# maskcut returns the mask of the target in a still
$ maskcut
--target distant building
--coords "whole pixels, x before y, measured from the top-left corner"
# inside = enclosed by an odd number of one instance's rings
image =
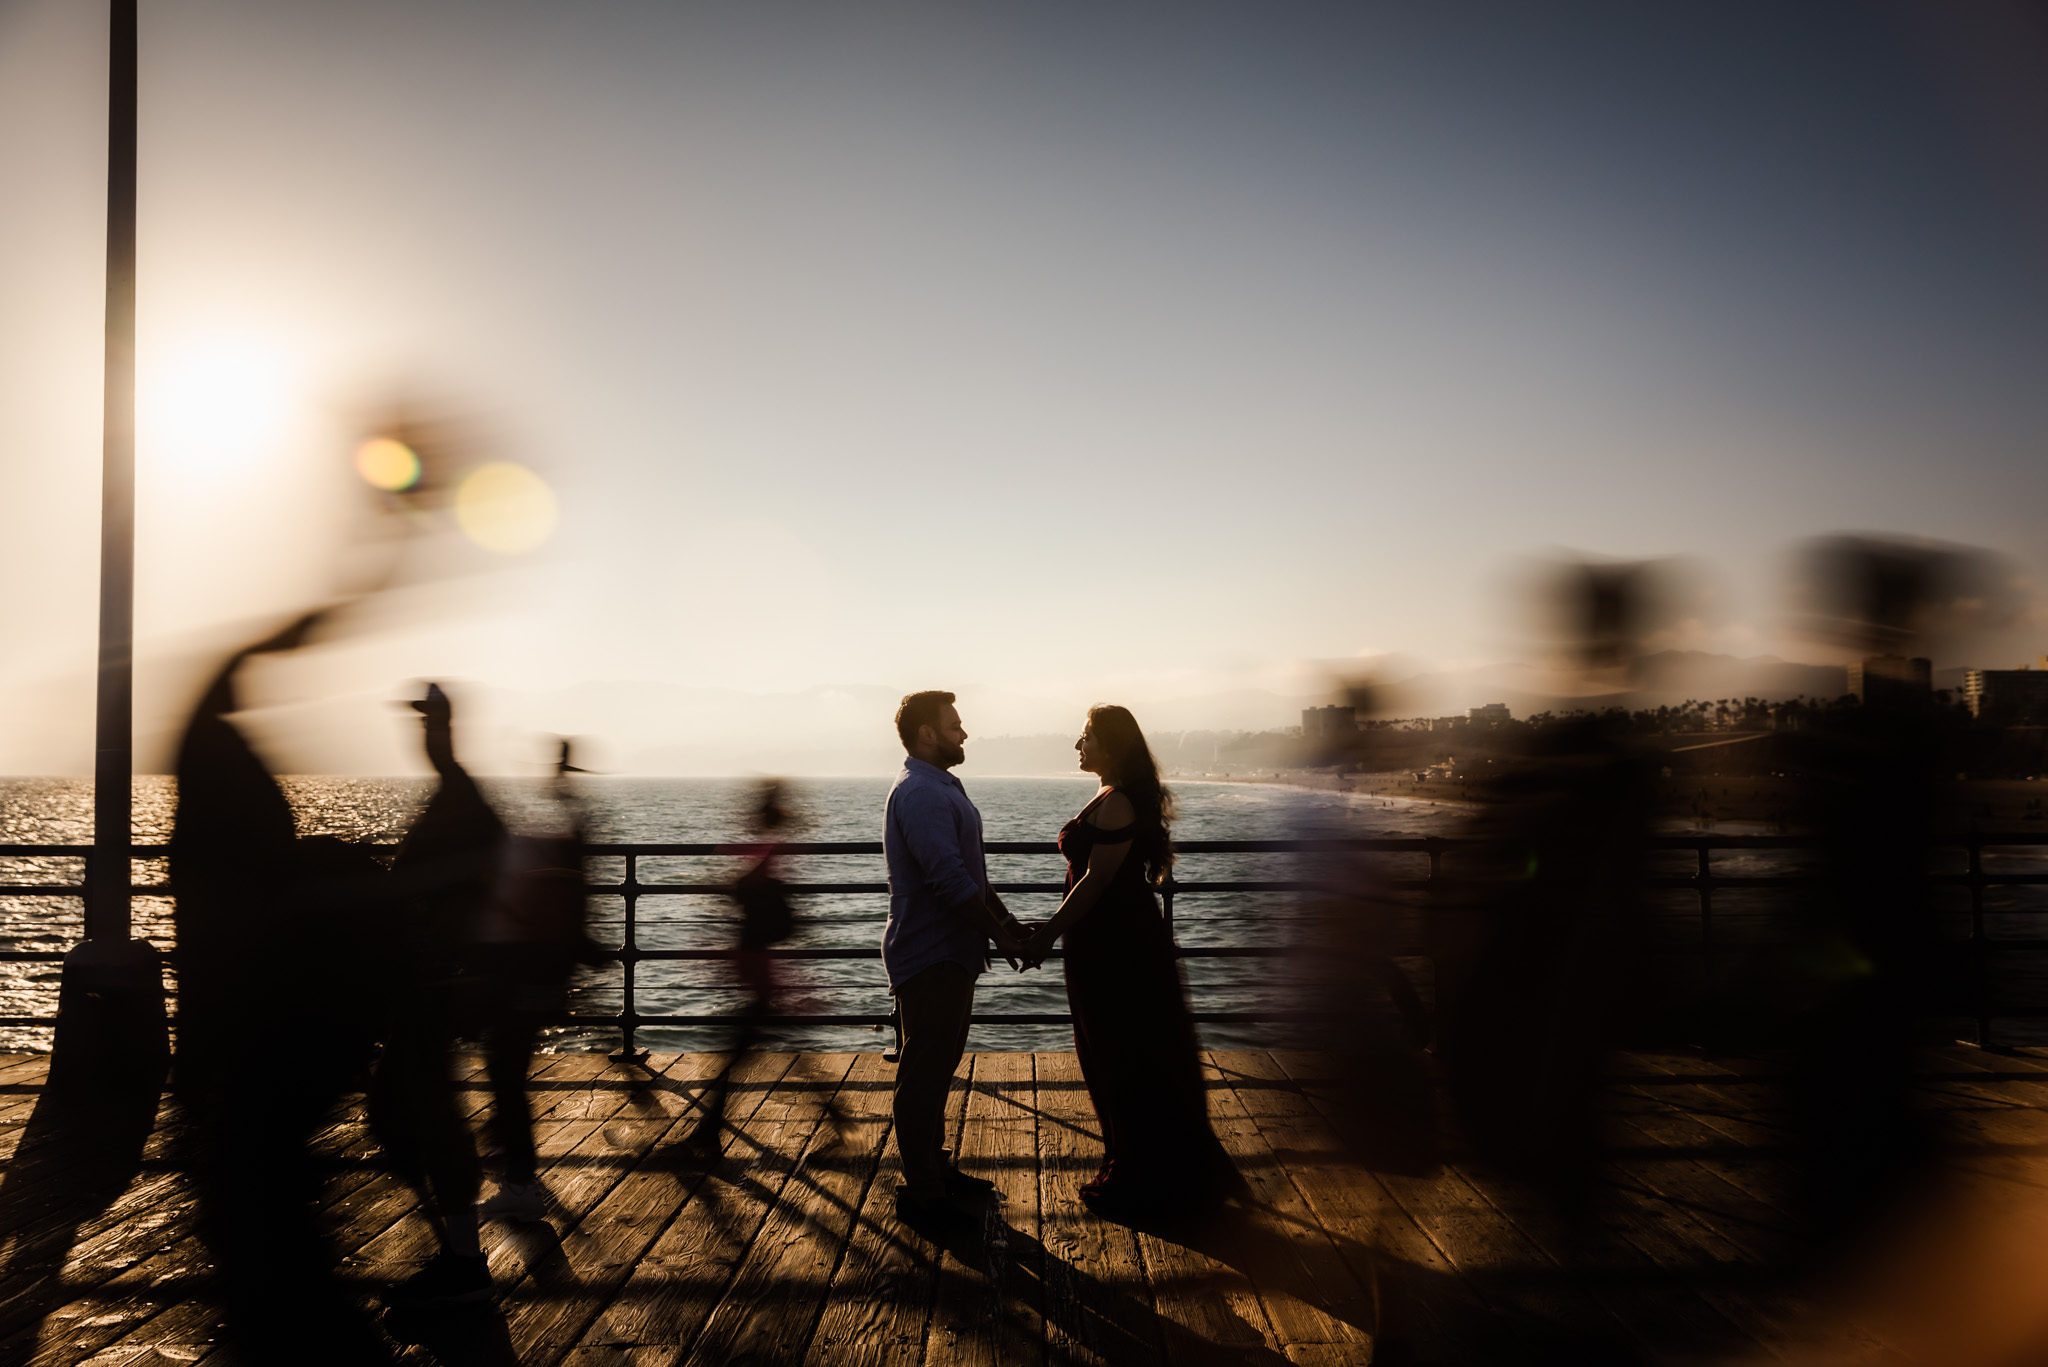
[[[1891,655],[1879,655],[1852,662],[1847,668],[1848,691],[1861,702],[1868,703],[1875,696],[1880,698],[1930,695],[1932,690],[1931,660],[1919,657],[1910,658]]]
[[[1995,724],[2048,720],[2048,657],[2043,657],[2041,669],[2023,667],[2011,670],[1970,670],[1965,673],[1962,693],[1965,705],[1977,720]]]
[[[1426,729],[1432,733],[1443,732],[1462,731],[1470,725],[1469,718],[1462,716],[1448,716],[1429,719]]]
[[[1354,706],[1327,706],[1304,709],[1302,713],[1301,734],[1306,739],[1355,739],[1358,731]]]
[[[1491,703],[1468,710],[1468,715],[1472,724],[1482,726],[1496,726],[1512,720],[1509,708],[1504,703]]]

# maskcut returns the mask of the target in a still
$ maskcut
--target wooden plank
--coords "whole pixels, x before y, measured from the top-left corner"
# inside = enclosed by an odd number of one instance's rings
[[[181,1188],[178,1203],[157,1208],[78,1246],[66,1275],[66,1303],[50,1312],[50,1321],[74,1323],[67,1342],[71,1352],[110,1351],[123,1342],[147,1342],[150,1321],[173,1304],[158,1291],[161,1283],[183,1284],[192,1268],[208,1266],[211,1255],[193,1231],[199,1213],[189,1193]],[[414,1205],[410,1191],[375,1162],[375,1146],[361,1121],[359,1097],[341,1118],[316,1135],[309,1146],[317,1155],[347,1163],[328,1182],[323,1193],[324,1220],[342,1237],[332,1240],[346,1251],[350,1225],[386,1227]],[[476,1085],[481,1062],[463,1058],[456,1095],[458,1107],[473,1115],[488,1093]],[[16,1345],[13,1336],[0,1343],[0,1359]],[[99,1283],[79,1295],[79,1282],[88,1276]],[[575,1056],[563,1055],[555,1066],[573,1069]],[[344,1256],[339,1270],[345,1278],[351,1268]],[[136,1251],[155,1250],[137,1258]],[[74,1360],[60,1355],[51,1361]]]
[[[2020,1061],[2006,1068],[2007,1059],[1961,1045],[1920,1052],[1917,1090],[1922,1100],[1932,1105],[1951,1142],[2034,1149],[2048,1143],[2048,1125],[2041,1124],[2041,1108],[2048,1105],[2048,1070]]]
[[[1669,1160],[1635,1160],[1616,1165],[1622,1181],[1635,1184],[1646,1198],[1667,1204],[1674,1219],[1690,1221],[1700,1242],[1723,1241],[1716,1253],[1725,1267],[1750,1269],[1754,1275],[1746,1285],[1731,1286],[1718,1279],[1705,1280],[1699,1294],[1739,1324],[1775,1354],[1796,1353],[1809,1338],[1816,1307],[1787,1273],[1797,1252],[1796,1230],[1785,1226],[1778,1210],[1754,1202],[1693,1161],[1676,1158]],[[1835,1326],[1843,1341],[1871,1354],[1872,1360],[1883,1360],[1889,1350],[1869,1331],[1842,1321]],[[1655,1131],[1646,1128],[1638,1132],[1656,1143]]]
[[[1180,1367],[1225,1362],[1283,1363],[1279,1339],[1252,1284],[1240,1272],[1182,1239],[1205,1245],[1214,1242],[1215,1223],[1211,1220],[1167,1236],[1144,1226],[1136,1229],[1139,1256],[1158,1320],[1165,1360]],[[1211,1071],[1205,1064],[1205,1083],[1217,1085]]]
[[[979,1053],[965,1060],[972,1072],[954,1151],[959,1168],[998,1183],[998,1192],[1017,1203],[1011,1211],[992,1201],[984,1210],[979,1245],[945,1249],[939,1263],[938,1285],[928,1342],[947,1343],[945,1361],[967,1367],[1040,1362],[1044,1351],[1042,1308],[1042,1246],[1039,1239],[1037,1126],[1033,1108],[1034,1081],[1031,1057],[1023,1054]]]
[[[160,1289],[163,1285],[182,1286],[190,1282],[192,1269],[209,1266],[211,1255],[193,1232],[198,1215],[196,1204],[181,1182],[176,1203],[161,1203],[145,1214],[137,1214],[126,1229],[109,1230],[119,1237],[94,1239],[79,1245],[67,1273],[66,1304],[50,1313],[42,1338],[68,1332],[65,1350],[50,1360],[71,1361],[70,1352],[119,1351],[121,1343],[147,1343],[157,1317],[180,1303]],[[368,1159],[373,1148],[364,1137],[360,1120],[350,1116],[317,1134],[311,1146],[320,1156],[352,1158],[354,1162],[329,1182],[324,1195],[329,1218],[380,1175]],[[79,1283],[89,1276],[99,1283],[79,1295]],[[190,1335],[189,1317],[181,1317],[179,1333]],[[0,1357],[13,1345],[0,1342]],[[138,1258],[134,1253],[145,1248],[155,1250]]]
[[[1216,1054],[1204,1057],[1218,1083],[1211,1089],[1211,1107],[1218,1136],[1248,1187],[1248,1195],[1221,1225],[1219,1239],[1208,1250],[1249,1276],[1284,1352],[1296,1359],[1317,1345],[1339,1349],[1338,1357],[1360,1362],[1370,1357],[1378,1321],[1370,1262],[1357,1269],[1348,1264],[1221,1071]]]
[[[1155,1307],[1163,1322],[1163,1343],[1168,1361],[1182,1367],[1234,1359],[1255,1362],[1284,1361],[1280,1338],[1251,1282],[1236,1269],[1177,1239],[1139,1228],[1138,1243]],[[1211,1218],[1198,1227],[1194,1236],[1201,1245],[1213,1243],[1217,1223]],[[1203,1062],[1205,1087],[1224,1085],[1212,1064]]]
[[[1360,1122],[1302,1055],[1212,1054],[1215,1123],[1256,1197],[1210,1229],[1139,1234],[1093,1217],[1074,1193],[1100,1162],[1092,1118],[1072,1055],[974,1055],[949,1098],[949,1128],[965,1168],[997,1179],[1008,1199],[990,1230],[1000,1247],[942,1249],[895,1224],[891,1208],[897,1161],[887,1150],[889,1070],[870,1054],[834,1081],[815,1055],[785,1062],[733,1112],[745,1136],[711,1172],[668,1172],[658,1145],[686,1130],[690,1084],[716,1067],[717,1056],[686,1056],[638,1092],[598,1056],[558,1056],[534,1082],[545,1178],[565,1196],[560,1247],[532,1229],[492,1228],[494,1272],[523,1280],[506,1301],[516,1346],[535,1367],[567,1357],[582,1367],[738,1360],[886,1363],[1358,1362],[1369,1351],[1374,1266],[1393,1270],[1380,1352],[1425,1361],[1518,1361],[1549,1332],[1625,1333],[1636,1344],[1693,1349],[1733,1325],[1755,1353],[1790,1349],[1810,1327],[1807,1305],[1769,1282],[1744,1283],[1796,1229],[1779,1195],[1789,1159],[1782,1082],[1758,1080],[1771,1063],[1634,1055],[1611,1094],[1618,1203],[1586,1240],[1517,1186],[1455,1163],[1438,1179],[1369,1174],[1345,1164],[1345,1129]],[[46,1364],[167,1354],[180,1361],[218,1361],[218,1318],[193,1275],[205,1262],[178,1172],[149,1166],[107,1212],[80,1227],[57,1303],[22,1300],[20,1332],[0,1341],[0,1358]],[[384,1275],[426,1250],[410,1192],[378,1171],[359,1118],[348,1114],[319,1132],[314,1148],[338,1167],[323,1197],[328,1219],[357,1255],[345,1268],[367,1301]],[[2048,1120],[2032,1103],[2048,1084],[2048,1067],[1937,1053],[1925,1084],[1990,1157],[2048,1144]],[[843,1161],[823,1152],[822,1099],[835,1091],[846,1102],[849,1140]],[[10,1230],[62,1229],[61,1201]],[[178,1123],[167,1107],[148,1150],[165,1155]],[[461,1104],[474,1115],[486,1101],[475,1060]],[[1530,1338],[1501,1344],[1504,1320]]]
[[[1740,1141],[1787,1150],[1796,1142],[1787,1085],[1760,1082],[1751,1074],[1723,1062],[1673,1054],[1639,1056],[1647,1066],[1669,1076],[1688,1079],[1690,1096],[1670,1100],[1699,1115],[1703,1122]],[[1952,1141],[1966,1151],[1974,1148],[2034,1150],[2048,1144],[2048,1129],[2041,1126],[2037,1109],[2004,1088],[2031,1089],[2032,1083],[2000,1081],[1997,1086],[1980,1086],[1952,1076],[1964,1063],[1942,1051],[1926,1050],[1918,1055],[1923,1074],[1915,1086],[1923,1098],[1945,1103],[1939,1113]],[[1949,1081],[1931,1081],[1923,1075],[1927,1069],[1949,1070]],[[1646,1095],[1653,1089],[1637,1088]]]
[[[1126,1227],[1096,1218],[1079,1199],[1079,1186],[1094,1176],[1104,1160],[1100,1135],[1075,1055],[1066,1052],[1034,1054],[1039,1154],[1038,1199],[1043,1249],[1043,1310],[1048,1361],[1099,1367],[1166,1362],[1161,1328],[1135,1233]]]
[[[866,1085],[882,1080],[889,1068],[876,1053],[804,1056],[814,1087],[792,1104],[779,1139],[765,1136],[761,1142],[771,1150],[736,1186],[727,1220],[743,1230],[756,1217],[759,1223],[719,1300],[698,1334],[694,1323],[677,1325],[676,1342],[692,1344],[688,1363],[718,1367],[731,1362],[794,1362],[803,1356],[851,1231],[869,1164],[859,1161],[850,1168],[823,1154],[839,1132],[828,1122],[844,1089],[848,1106],[874,1107],[880,1094]],[[870,1110],[861,1122],[872,1128],[877,1117]]]
[[[937,1246],[896,1219],[893,1199],[902,1174],[900,1153],[893,1143],[879,1149],[879,1161],[862,1199],[857,1222],[832,1281],[827,1301],[803,1360],[822,1367],[916,1367],[923,1362],[935,1298]],[[951,1108],[964,1118],[967,1093],[963,1086],[949,1091],[949,1128],[958,1129]],[[885,1114],[887,1098],[876,1099]]]
[[[699,1054],[650,1057],[644,1066],[616,1061],[602,1055],[584,1055],[575,1070],[543,1075],[553,1089],[534,1110],[537,1174],[549,1197],[545,1220],[534,1223],[497,1222],[485,1226],[483,1242],[495,1285],[508,1294],[538,1265],[553,1261],[564,1231],[570,1229],[624,1179],[639,1155],[691,1111],[687,1085],[706,1076],[712,1060]],[[368,1284],[395,1283],[434,1255],[439,1247],[426,1220],[394,1220],[358,1246],[350,1265]]]
[[[719,1332],[737,1361],[795,1362],[810,1348],[819,1319],[829,1311],[831,1289],[856,1227],[861,1206],[877,1173],[888,1130],[893,1069],[878,1052],[857,1054],[834,1099],[835,1114],[819,1125],[786,1189],[786,1194],[754,1248],[773,1252],[772,1260],[750,1260],[735,1283],[751,1313],[729,1299],[717,1313],[746,1319]],[[703,1312],[686,1313],[673,1327],[677,1345],[687,1342],[686,1324],[703,1320]],[[602,1348],[579,1347],[572,1361],[602,1363]],[[666,1274],[653,1268],[651,1293],[659,1297]],[[641,1321],[656,1333],[651,1318]]]
[[[1414,1353],[1418,1341],[1450,1354],[1439,1361],[1517,1361],[1550,1353],[1560,1339],[1610,1342],[1625,1332],[1603,1306],[1559,1274],[1540,1249],[1450,1167],[1433,1177],[1380,1171],[1373,1178],[1428,1246],[1405,1241],[1402,1221],[1389,1221],[1385,1228],[1408,1267],[1389,1289],[1401,1292],[1401,1303],[1385,1302],[1386,1338],[1403,1353]],[[1285,1112],[1301,1106],[1341,1134],[1359,1117],[1280,1086],[1240,1095],[1245,1103]],[[1233,1068],[1272,1082],[1288,1081],[1288,1068],[1301,1068],[1310,1078],[1327,1078],[1327,1071],[1309,1067],[1299,1055],[1234,1053],[1228,1057]],[[1445,1279],[1459,1280],[1486,1310],[1475,1323],[1455,1317],[1457,1296]],[[1504,1329],[1521,1344],[1505,1341]]]
[[[1649,1085],[1621,1083],[1634,1093],[1663,1099],[1668,1104],[1681,1107],[1741,1146],[1782,1151],[1793,1142],[1793,1123],[1785,1087],[1779,1083],[1758,1081],[1759,1075],[1782,1076],[1782,1067],[1773,1073],[1761,1062],[1747,1072],[1688,1055],[1635,1053],[1626,1057],[1649,1076],[1679,1079],[1679,1084]]]
[[[1644,1132],[1656,1143],[1682,1152],[1697,1166],[1743,1196],[1748,1217],[1792,1235],[1804,1227],[1796,1208],[1790,1150],[1783,1143],[1763,1148],[1744,1145],[1728,1134],[1728,1123],[1689,1104],[1683,1096],[1673,1096],[1668,1088],[1638,1088],[1618,1084],[1607,1089],[1604,1108],[1608,1117]]]
[[[535,1109],[552,1118],[535,1127],[543,1182],[550,1192],[552,1218],[572,1222],[622,1176],[628,1162],[608,1137],[639,1099],[656,1090],[646,1072],[602,1055],[572,1055],[534,1080],[555,1084],[563,1101]],[[438,1238],[408,1185],[391,1176],[360,1193],[332,1237],[347,1252],[342,1264],[350,1275],[369,1285],[396,1284],[438,1253]],[[503,1225],[487,1229],[484,1244],[495,1280],[501,1287],[516,1284],[533,1258],[546,1256],[553,1239],[536,1227]],[[479,1122],[489,1094],[486,1088],[473,1094],[468,1112],[473,1124]],[[668,1110],[679,1115],[686,1105],[674,1100]],[[574,1166],[566,1176],[560,1174],[564,1162]]]
[[[1982,1069],[1997,1073],[2029,1073],[2048,1081],[2048,1058],[2035,1047],[1985,1049],[1979,1046],[1958,1042],[1950,1045],[1938,1046],[1923,1051],[1923,1058],[1932,1064]]]
[[[1210,1059],[1231,1086],[1240,1111],[1256,1125],[1316,1220],[1362,1285],[1377,1282],[1379,1353],[1394,1359],[1418,1362],[1512,1362],[1521,1360],[1518,1344],[1496,1331],[1494,1312],[1460,1276],[1442,1252],[1368,1173],[1356,1167],[1344,1139],[1303,1095],[1320,1074],[1297,1078],[1298,1064],[1277,1078],[1264,1065],[1288,1056],[1243,1056],[1235,1052],[1215,1052]],[[1283,1084],[1301,1081],[1299,1092]]]
[[[45,1262],[49,1251],[61,1243],[65,1261],[77,1261],[82,1243],[107,1251],[109,1233],[130,1230],[134,1219],[154,1215],[161,1224],[161,1207],[184,1189],[183,1175],[173,1167],[173,1158],[184,1134],[174,1107],[161,1101],[154,1128],[141,1145],[135,1167],[121,1191],[110,1192],[100,1185],[106,1178],[61,1126],[51,1125],[39,1142],[10,1159],[0,1180],[0,1235],[12,1252],[0,1275],[0,1336],[19,1327],[23,1293],[42,1276],[36,1269]]]
[[[68,1300],[53,1317],[57,1322],[91,1320],[90,1331],[73,1335],[66,1351],[119,1351],[123,1345],[156,1341],[149,1336],[168,1331],[150,1326],[170,1304],[147,1290],[166,1275],[182,1286],[180,1267],[203,1266],[207,1255],[191,1232],[196,1213],[178,1173],[168,1179],[179,1185],[180,1201],[157,1199],[143,1209],[109,1213],[114,1222],[101,1236],[83,1241],[75,1249],[66,1275]],[[415,1205],[411,1191],[376,1165],[375,1147],[361,1121],[359,1097],[351,1114],[320,1132],[310,1145],[317,1154],[350,1164],[330,1181],[324,1201],[336,1241],[346,1250],[388,1228]],[[458,1063],[457,1105],[472,1116],[486,1103],[489,1094],[480,1056],[463,1056]],[[539,1078],[580,1083],[608,1066],[600,1055],[544,1056]],[[122,1245],[155,1249],[153,1255],[122,1257]],[[80,1275],[96,1275],[102,1285],[79,1289]],[[187,1325],[181,1334],[200,1333],[207,1327]],[[343,1259],[342,1273],[360,1270]]]
[[[188,1363],[219,1345],[225,1332],[221,1308],[209,1295],[187,1295],[183,1289],[197,1278],[186,1278],[179,1289],[163,1295],[160,1309],[124,1334],[90,1352],[72,1342],[57,1343],[46,1340],[29,1362],[35,1367],[56,1367],[89,1361],[96,1367],[132,1364]]]
[[[996,1200],[986,1208],[987,1276],[997,1321],[991,1343],[995,1364],[1034,1364],[1045,1360],[1044,1284],[1046,1251],[1042,1239],[1039,1127],[1034,1056],[1027,1052],[997,1052],[976,1054],[958,1164],[967,1173],[996,1182]]]
[[[782,1135],[781,1124],[796,1101],[789,1093],[809,1085],[803,1074],[784,1082],[797,1060],[791,1053],[749,1055],[734,1066],[726,1127],[720,1134],[725,1156],[710,1166],[692,1162],[674,1146],[695,1123],[695,1111],[668,1108],[674,1098],[665,1094],[660,1116],[606,1125],[600,1132],[603,1142],[632,1161],[622,1175],[596,1170],[565,1206],[577,1217],[547,1258],[532,1265],[526,1278],[504,1299],[508,1324],[530,1367],[553,1362],[569,1352],[601,1316],[613,1335],[632,1333],[631,1313],[615,1315],[614,1298],[645,1257],[662,1255],[651,1251],[720,1166],[787,1163],[769,1150]],[[688,1056],[693,1067],[716,1067],[717,1055]],[[606,1344],[649,1342],[637,1337],[607,1337]],[[659,1148],[659,1161],[642,1161]],[[590,1203],[602,1183],[602,1198]]]
[[[1755,1235],[1747,1242],[1727,1237],[1710,1212],[1732,1207],[1776,1232],[1775,1246],[1782,1251],[1791,1223],[1775,1208],[1759,1204],[1744,1191],[1675,1153],[1672,1158],[1624,1158],[1608,1164],[1598,1218],[1575,1226],[1521,1187],[1463,1166],[1456,1173],[1526,1233],[1560,1268],[1589,1283],[1589,1292],[1640,1340],[1693,1351],[1720,1340],[1725,1348],[1764,1345],[1767,1350],[1788,1341],[1803,1310],[1760,1278],[1752,1288],[1724,1284],[1744,1271],[1772,1266],[1757,1250],[1765,1239]],[[1637,1099],[1625,1115],[1609,1116],[1610,1122],[1652,1147],[1690,1142],[1728,1148],[1729,1140],[1657,1101]],[[1635,1117],[1653,1126],[1681,1127],[1680,1138],[1629,1127]],[[1303,1055],[1291,1060],[1307,1068],[1328,1068],[1325,1060]],[[1760,1154],[1750,1162],[1783,1162],[1777,1156]],[[1659,1098],[1670,1089],[1660,1086],[1642,1095]]]
[[[1565,1216],[1549,1198],[1522,1183],[1503,1180],[1472,1166],[1454,1165],[1450,1170],[1508,1220],[1565,1275],[1577,1283],[1638,1341],[1661,1353],[1680,1350],[1712,1357],[1751,1353],[1776,1332],[1775,1324],[1758,1324],[1755,1312],[1740,1296],[1718,1296],[1711,1302],[1690,1284],[1702,1272],[1741,1271],[1741,1261],[1723,1256],[1731,1246],[1686,1219],[1682,1211],[1632,1188],[1596,1179],[1587,1197],[1588,1209],[1576,1221]]]
[[[1796,1254],[1803,1226],[1790,1212],[1784,1161],[1758,1157],[1743,1161],[1707,1156],[1726,1143],[1723,1137],[1681,1110],[1639,1101],[1636,1105],[1611,1111],[1607,1121],[1646,1143],[1670,1150],[1668,1159],[1646,1157],[1626,1163],[1623,1169],[1671,1200],[1681,1202],[1757,1266],[1781,1266]],[[1758,1195],[1759,1190],[1770,1193],[1770,1200]],[[1779,1169],[1776,1173],[1762,1172],[1767,1167]]]

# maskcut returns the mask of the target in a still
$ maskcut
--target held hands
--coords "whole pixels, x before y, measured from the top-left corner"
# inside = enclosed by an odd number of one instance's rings
[[[1022,972],[1028,966],[1020,963],[1024,943],[1011,927],[999,923],[992,933],[991,938],[999,955],[1015,970]],[[1017,929],[1029,929],[1018,924]]]
[[[1014,922],[998,928],[993,938],[998,953],[1019,973],[1040,967],[1055,941],[1046,934],[1046,927],[1037,923]]]
[[[1032,932],[1019,948],[1024,970],[1039,968],[1055,946],[1057,937],[1053,934],[1049,925],[1033,925],[1025,927]]]

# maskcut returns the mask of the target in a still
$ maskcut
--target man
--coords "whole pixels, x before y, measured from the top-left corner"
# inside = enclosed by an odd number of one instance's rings
[[[472,1134],[454,1101],[450,1053],[458,1028],[459,964],[489,897],[506,832],[504,824],[455,755],[451,700],[438,684],[429,684],[425,699],[409,704],[422,717],[425,751],[440,780],[434,794],[408,832],[392,865],[392,879],[410,899],[410,914],[398,947],[403,957],[403,982],[367,1099],[368,1121],[389,1163],[435,1215],[440,1244],[438,1255],[386,1297],[387,1306],[415,1307],[486,1301],[493,1291],[486,1257],[480,1245],[478,1202],[482,1173]]]
[[[959,1221],[947,1198],[987,1195],[994,1184],[958,1172],[943,1144],[944,1112],[949,1084],[964,1052],[976,978],[986,966],[989,940],[1014,967],[1028,931],[1018,923],[989,884],[983,851],[981,817],[950,770],[964,761],[967,735],[950,692],[926,691],[905,696],[894,719],[907,757],[887,800],[884,839],[890,902],[882,955],[901,1021],[902,1039],[892,1112],[905,1178],[897,1190],[897,1210],[906,1223],[945,1224]]]

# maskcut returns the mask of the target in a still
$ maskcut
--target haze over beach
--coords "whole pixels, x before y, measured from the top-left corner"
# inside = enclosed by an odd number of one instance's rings
[[[324,645],[260,678],[255,713],[294,770],[393,774],[417,768],[388,702],[422,676],[468,686],[478,764],[510,773],[537,761],[540,731],[586,734],[603,764],[634,773],[878,772],[892,763],[887,704],[911,688],[954,688],[977,737],[1069,731],[1088,702],[1125,700],[1155,729],[1280,727],[1382,653],[1416,715],[1543,696],[1541,648],[1516,626],[1518,566],[1556,546],[1607,556],[1690,555],[1701,586],[1652,648],[1833,665],[1842,655],[1781,631],[1784,554],[1807,534],[1864,528],[1986,547],[2008,556],[2009,609],[1933,666],[2014,666],[2048,648],[2043,304],[2048,304],[2048,101],[2035,78],[2048,36],[2019,6],[1583,7],[1117,11],[1088,7],[387,3],[316,7],[194,0],[142,14],[138,765],[158,769],[202,667],[224,642],[345,589],[360,510],[350,452],[392,401],[468,423],[476,452],[538,472],[549,499],[536,535],[482,549],[451,532],[419,537],[401,587]],[[1,513],[0,772],[73,775],[90,769],[104,203],[104,17],[87,5],[0,3],[0,450],[11,493]]]

